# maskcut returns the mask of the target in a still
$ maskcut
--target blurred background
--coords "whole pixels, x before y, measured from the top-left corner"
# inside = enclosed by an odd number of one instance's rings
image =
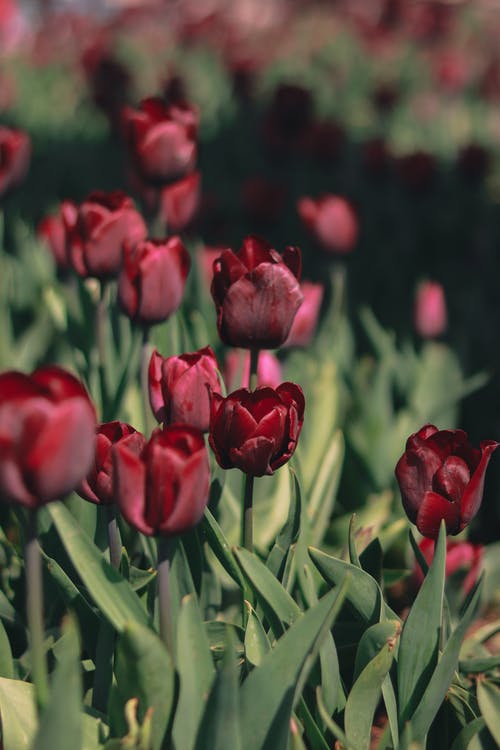
[[[198,213],[188,229],[193,247],[238,247],[248,232],[264,235],[279,250],[289,243],[302,248],[305,278],[324,283],[341,261],[346,280],[349,329],[340,348],[337,332],[325,325],[310,356],[313,364],[330,355],[342,374],[341,398],[347,450],[340,496],[346,511],[365,495],[351,483],[362,476],[368,491],[381,491],[391,482],[394,463],[403,450],[404,438],[429,417],[442,428],[460,424],[474,440],[500,438],[500,278],[500,3],[493,0],[288,0],[42,1],[0,0],[0,124],[27,130],[33,145],[31,167],[23,185],[4,198],[6,254],[29,256],[33,233],[40,220],[67,198],[80,202],[92,189],[131,191],[121,130],[121,109],[154,94],[174,103],[188,101],[199,109],[202,193]],[[340,195],[353,207],[357,218],[357,240],[340,261],[316,244],[296,208],[300,198]],[[500,539],[500,462],[494,459],[488,478],[486,499],[471,536],[485,543]],[[16,330],[26,331],[47,301],[35,292],[26,273],[12,300]],[[416,316],[416,291],[425,280],[437,284],[442,295],[437,325],[428,329]],[[30,352],[33,366],[54,354],[55,336]],[[328,309],[333,289],[327,281],[321,315]],[[385,442],[390,432],[393,442],[389,452]],[[389,468],[381,470],[382,450]],[[403,411],[413,418],[401,421]]]

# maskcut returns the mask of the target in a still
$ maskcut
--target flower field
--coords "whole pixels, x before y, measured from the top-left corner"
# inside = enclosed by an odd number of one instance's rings
[[[500,22],[493,2],[465,0],[317,0],[190,0],[26,3],[0,0],[0,750],[488,750],[500,745],[500,346],[500,260]]]

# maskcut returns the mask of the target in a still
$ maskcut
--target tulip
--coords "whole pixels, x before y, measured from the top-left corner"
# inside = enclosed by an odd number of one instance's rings
[[[289,460],[295,450],[303,422],[305,402],[302,390],[298,385],[287,382],[274,389],[267,387],[258,388],[253,392],[245,388],[238,389],[225,398],[216,393],[212,394],[209,442],[219,464],[223,469],[238,468],[248,475],[257,476],[269,475]]]
[[[224,377],[228,390],[235,390],[236,388],[248,386],[250,377],[250,352],[247,350],[233,350],[228,351],[225,360]],[[275,354],[269,351],[263,350],[259,356],[257,370],[257,385],[275,388],[283,381],[281,364]]]
[[[197,115],[191,108],[177,104],[168,106],[160,98],[149,98],[142,101],[137,111],[128,107],[124,111],[123,118],[126,141],[135,167],[144,181],[159,186],[184,175],[194,168],[197,152],[196,138],[197,134]]]
[[[298,201],[297,208],[299,216],[305,225],[313,235],[318,243],[329,252],[339,254],[345,254],[351,252],[357,242],[358,234],[358,221],[356,213],[351,204],[343,197],[332,195],[326,195],[316,200],[305,196]]]
[[[447,325],[447,315],[446,302],[443,287],[438,282],[426,281],[419,285],[415,298],[414,319],[415,328],[419,335],[425,338],[432,338],[440,335],[445,332]]]
[[[254,349],[278,347],[286,340],[296,312],[302,301],[299,283],[301,268],[300,249],[293,247],[287,247],[282,257],[263,240],[251,235],[245,239],[239,252],[235,253],[231,250],[225,250],[215,262],[211,293],[216,305],[218,331],[222,340],[229,345]]]
[[[124,443],[131,452],[139,455],[146,442],[144,436],[128,424],[117,421],[99,424],[97,429],[94,462],[90,470],[77,489],[78,494],[85,499],[98,505],[109,505],[115,502],[115,486],[112,453],[113,446],[119,443]]]
[[[301,285],[301,290],[304,299],[296,314],[289,334],[284,346],[289,347],[304,347],[310,345],[315,333],[324,292],[324,288],[322,284],[317,284],[310,282],[303,282]]]
[[[404,509],[411,522],[415,524],[422,535],[434,539],[438,536],[441,520],[445,521],[447,534],[456,535],[466,527],[478,512],[482,499],[485,473],[492,453],[500,444],[491,440],[481,442],[480,449],[473,448],[469,442],[466,433],[461,430],[439,430],[430,423],[408,438],[405,452],[400,459],[395,470],[401,493]]]
[[[116,502],[126,521],[140,532],[150,536],[160,535],[168,537],[180,534],[194,527],[201,519],[208,500],[209,484],[209,470],[208,455],[202,433],[194,428],[186,425],[175,424],[168,427],[163,431],[156,429],[138,456],[125,441],[118,441],[113,448]]]
[[[122,263],[123,242],[127,241],[132,245],[146,237],[147,231],[144,221],[134,206],[133,201],[121,191],[115,191],[110,193],[92,192],[78,208],[76,219],[68,210],[62,213],[66,228],[70,263],[76,272],[83,277],[89,276],[104,279],[115,276],[119,273]]]
[[[7,502],[18,503],[32,509],[59,498],[76,488],[89,471],[94,454],[95,436],[95,412],[85,388],[74,376],[57,366],[46,366],[38,369],[31,376],[15,371],[4,372],[0,377],[0,497]]]
[[[152,239],[139,242],[135,246],[128,242],[124,243],[124,265],[119,277],[118,298],[123,311],[134,321],[147,326],[164,321],[178,309],[182,299],[185,283],[190,267],[190,257],[179,237],[175,236],[164,240]]]
[[[462,584],[462,588],[464,595],[468,594],[474,585],[477,579],[483,558],[483,546],[466,541],[455,541],[447,538],[447,547],[445,573],[447,578],[458,573],[466,574]],[[435,545],[433,540],[425,537],[419,544],[420,550],[429,566],[431,565],[434,555]],[[420,565],[415,564],[413,573],[415,581],[420,588],[424,578]]]
[[[24,178],[28,170],[31,154],[31,142],[29,136],[23,131],[0,126],[0,197],[19,184]]]
[[[164,358],[154,349],[149,366],[149,396],[151,407],[157,420],[164,423],[186,423],[204,432],[208,431],[210,414],[210,402],[209,389],[213,392],[220,393],[220,386],[217,372],[218,364],[213,350],[208,346],[195,352]]]
[[[185,229],[193,219],[198,209],[200,200],[201,177],[199,172],[194,172],[162,189],[160,198],[161,210],[161,215],[166,222],[167,226],[169,232],[179,232]]]

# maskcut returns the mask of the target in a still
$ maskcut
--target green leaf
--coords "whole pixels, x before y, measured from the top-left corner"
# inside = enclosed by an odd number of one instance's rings
[[[356,515],[357,514],[353,513],[349,522],[348,543],[349,557],[350,563],[356,567],[360,568],[362,567],[359,558],[354,537],[354,526]]]
[[[397,651],[397,644],[396,640],[401,632],[401,625],[399,620],[386,620],[375,624],[367,629],[362,635],[357,648],[354,669],[353,680],[356,680],[361,673],[368,664],[381,650],[389,641],[393,641]]]
[[[361,750],[368,750],[370,743],[370,738],[375,710],[379,701],[382,685],[390,669],[394,657],[395,645],[395,640],[399,631],[399,623],[393,623],[392,637],[388,638],[383,646],[373,659],[365,666],[356,680],[348,696],[345,709],[344,720],[346,737]]]
[[[49,703],[42,713],[39,726],[33,743],[32,750],[67,750],[68,744],[68,738],[71,738],[71,745],[74,750],[80,750],[83,746],[83,725],[81,709],[82,693],[80,659],[80,647],[76,624],[72,618],[68,618],[63,629],[63,647],[60,651],[58,661],[52,677]]]
[[[301,507],[301,495],[300,486],[296,474],[290,469],[291,492],[290,493],[290,503],[288,515],[286,522],[276,539],[275,543],[268,556],[266,561],[266,565],[276,578],[282,579],[282,575],[287,555],[291,546],[297,539],[300,529]]]
[[[271,572],[259,559],[256,555],[243,548],[234,549],[235,558],[256,594],[273,626],[273,630],[278,637],[283,631],[283,625],[289,626],[301,616],[301,611],[296,603]]]
[[[12,679],[14,675],[14,671],[12,655],[10,644],[6,631],[1,620],[0,621],[0,676],[5,678]]]
[[[127,729],[124,710],[129,698],[139,698],[138,717],[140,724],[144,721],[147,712],[152,710],[151,729],[151,750],[160,750],[169,721],[174,697],[174,672],[170,656],[159,637],[150,629],[134,622],[128,622],[118,639],[115,666],[116,685],[113,686],[110,701],[110,719],[113,734],[123,735]]]
[[[329,447],[320,464],[314,482],[309,490],[308,515],[310,519],[311,529],[310,541],[314,544],[319,544],[322,540],[332,515],[341,474],[345,450],[345,445],[342,433],[339,429],[328,442]]]
[[[457,667],[460,650],[464,636],[472,621],[479,601],[480,585],[478,584],[475,589],[461,620],[449,639],[436,667],[429,680],[422,698],[416,710],[411,718],[411,728],[413,738],[420,741],[424,739],[440,706],[444,699],[452,681],[454,673]],[[399,658],[401,658],[402,642],[400,646]]]
[[[201,531],[213,552],[224,569],[235,582],[243,589],[245,588],[245,582],[231,549],[230,545],[214,517],[207,507],[200,526]]]
[[[491,682],[484,680],[478,680],[477,685],[477,698],[480,710],[488,728],[496,742],[500,745],[500,724],[499,720],[500,714],[500,688]]]
[[[22,620],[19,616],[17,612],[5,595],[3,591],[0,590],[0,618],[6,622],[12,625],[16,625],[23,628]]]
[[[248,663],[253,666],[260,666],[264,657],[271,649],[271,645],[264,629],[257,615],[251,605],[247,602],[245,602],[247,609],[247,620],[244,643],[245,649],[245,656]]]
[[[149,617],[128,582],[124,580],[117,570],[110,565],[84,532],[80,528],[73,516],[61,502],[54,502],[47,506],[47,511],[50,515],[56,527],[61,540],[72,562],[85,585],[89,594],[107,619],[118,631],[122,631],[126,623],[132,620],[143,625],[148,625]]]
[[[317,654],[318,649],[330,629],[342,606],[347,585],[330,592],[320,600],[318,604],[299,618],[277,642],[275,647],[264,658],[259,667],[255,667],[245,680],[241,689],[241,721],[243,750],[281,750],[286,747],[289,731],[289,724],[294,702],[301,694],[296,688],[303,684]]]
[[[175,714],[173,729],[173,746],[179,750],[191,750],[195,744],[198,725],[204,712],[208,697],[215,673],[208,639],[197,601],[193,594],[184,598],[181,604],[178,620],[176,663],[180,681],[180,692]]]
[[[341,744],[342,748],[346,750],[359,750],[346,736],[342,729],[331,717],[324,703],[320,687],[316,687],[316,697],[318,709],[321,718],[328,729]]]
[[[500,666],[500,653],[493,655],[476,657],[462,660],[461,658],[459,663],[460,671],[465,674],[476,673],[483,673],[495,669]]]
[[[451,746],[450,750],[468,750],[471,741],[485,726],[484,718],[480,717],[475,719],[463,727],[462,729],[455,738]]]
[[[198,732],[195,748],[201,750],[242,750],[239,721],[239,681],[234,644],[234,637],[229,629],[225,632],[227,637],[222,665],[218,672],[212,688]]]
[[[400,717],[400,728],[412,714],[422,697],[437,662],[440,633],[442,620],[446,550],[446,530],[442,522],[433,561],[404,624],[400,645],[398,663],[398,697]]]
[[[27,750],[30,746],[36,730],[37,722],[34,699],[33,685],[22,681],[0,678],[0,706],[2,726],[2,738],[4,750]]]

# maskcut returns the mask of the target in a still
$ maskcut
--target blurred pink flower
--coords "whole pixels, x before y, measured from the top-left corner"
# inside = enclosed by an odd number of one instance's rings
[[[434,338],[444,333],[447,326],[447,313],[445,296],[443,287],[437,282],[429,281],[425,281],[418,286],[415,299],[414,314],[414,323],[417,333],[424,338]]]
[[[447,578],[459,572],[465,575],[462,585],[464,595],[467,595],[474,585],[479,574],[483,558],[483,546],[466,541],[455,541],[447,538],[447,550],[445,572]],[[433,539],[425,538],[419,543],[419,547],[424,557],[429,565],[431,564],[434,556],[435,543]],[[422,584],[424,577],[419,564],[415,560],[414,571],[414,578],[418,587]]]
[[[232,349],[226,354],[224,369],[224,377],[228,392],[230,392],[241,387],[248,387],[250,368],[250,351],[241,349]],[[281,364],[275,355],[271,352],[267,350],[261,350],[259,356],[257,375],[257,385],[275,388],[283,381]]]
[[[328,194],[316,199],[305,197],[300,198],[297,204],[297,210],[300,218],[321,246],[330,253],[345,254],[351,252],[356,244],[358,236],[358,220],[357,215],[351,203],[341,196]]]
[[[304,347],[309,345],[313,338],[316,330],[319,314],[324,292],[324,288],[322,284],[316,284],[305,280],[301,285],[301,289],[304,299],[296,314],[288,337],[284,344],[285,347]]]

